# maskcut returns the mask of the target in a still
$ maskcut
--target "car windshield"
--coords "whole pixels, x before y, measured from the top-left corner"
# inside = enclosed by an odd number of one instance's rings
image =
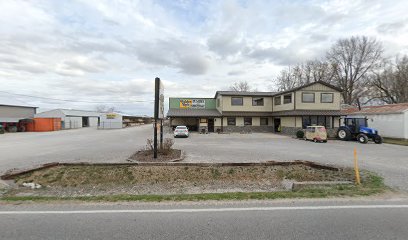
[[[178,127],[175,129],[180,130],[184,130],[188,128],[186,127]]]

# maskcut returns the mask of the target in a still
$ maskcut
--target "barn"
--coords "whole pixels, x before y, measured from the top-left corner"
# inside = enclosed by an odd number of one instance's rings
[[[35,114],[37,109],[37,107],[21,105],[1,104],[0,102],[0,125],[7,131],[12,132],[21,131],[25,131],[27,122],[31,121]]]

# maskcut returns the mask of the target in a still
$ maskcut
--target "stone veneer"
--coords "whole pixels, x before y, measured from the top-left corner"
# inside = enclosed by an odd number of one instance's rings
[[[273,126],[224,126],[223,129],[224,132],[273,132]],[[216,132],[218,128],[222,129],[220,128],[222,127],[216,127],[214,128],[215,132]]]
[[[283,134],[292,136],[296,136],[296,132],[299,130],[303,130],[302,128],[296,127],[282,127],[281,132]],[[329,138],[334,138],[338,137],[336,135],[338,128],[328,128],[330,129],[326,129]]]

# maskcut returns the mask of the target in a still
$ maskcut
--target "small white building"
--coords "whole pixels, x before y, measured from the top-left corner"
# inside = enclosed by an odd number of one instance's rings
[[[349,109],[343,110],[344,114],[350,117],[366,117],[368,121],[368,127],[373,128],[378,130],[380,135],[384,137],[406,139],[408,139],[408,103],[401,103],[399,104],[394,104],[379,106],[371,106],[363,107],[360,111],[357,109]]]
[[[99,129],[118,129],[126,127],[134,126],[139,125],[146,124],[150,123],[152,118],[148,116],[136,116],[131,114],[112,112],[114,113],[102,113],[100,117],[100,120]]]
[[[100,113],[91,111],[78,110],[64,109],[57,109],[53,110],[42,112],[35,115],[36,118],[61,118],[61,129],[72,129],[86,127],[98,127],[100,117]]]

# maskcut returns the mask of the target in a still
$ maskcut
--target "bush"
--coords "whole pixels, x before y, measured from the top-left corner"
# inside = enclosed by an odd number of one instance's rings
[[[298,130],[296,133],[296,137],[302,139],[300,138],[304,138],[304,134],[303,130]]]
[[[163,141],[163,145],[161,150],[161,154],[162,153],[166,155],[168,154],[172,151],[172,147],[174,144],[174,139],[170,138],[165,138]]]

